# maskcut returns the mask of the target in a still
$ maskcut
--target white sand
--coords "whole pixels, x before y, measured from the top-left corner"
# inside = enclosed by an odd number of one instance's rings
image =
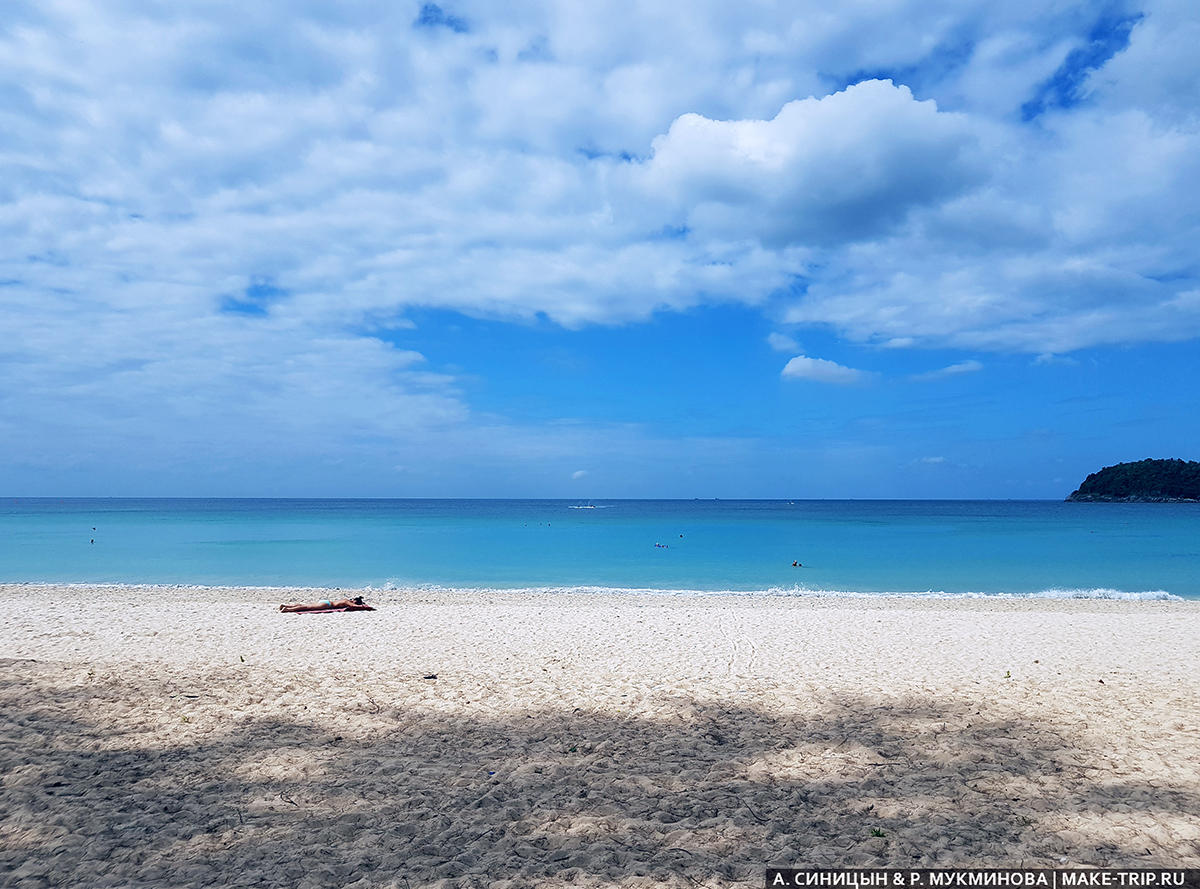
[[[277,602],[321,598],[311,590],[0,586],[0,886],[45,886],[758,886],[766,863],[807,866],[1200,866],[1200,603],[1164,602],[865,599],[385,593],[373,614],[280,615]]]

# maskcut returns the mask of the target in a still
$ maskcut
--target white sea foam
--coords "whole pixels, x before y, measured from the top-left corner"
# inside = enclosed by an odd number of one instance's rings
[[[1029,598],[1066,599],[1100,599],[1123,600],[1166,601],[1183,601],[1183,597],[1161,590],[1141,591],[1133,592],[1104,588],[1082,589],[1059,589],[1055,588],[1028,595]]]
[[[125,592],[166,593],[192,592],[202,594],[207,591],[222,593],[245,590],[267,593],[294,591],[357,593],[364,595],[417,592],[488,596],[495,595],[539,595],[703,597],[772,597],[838,599],[912,598],[917,599],[1063,599],[1129,601],[1188,601],[1192,600],[1163,590],[1129,591],[1106,588],[1069,589],[1053,588],[1032,592],[983,591],[951,592],[935,590],[915,591],[865,591],[809,588],[798,586],[746,590],[716,589],[614,587],[582,585],[506,587],[466,587],[410,583],[398,580],[390,580],[378,585],[327,587],[297,584],[283,585],[95,582],[83,581],[61,582],[9,582],[2,585],[34,591],[42,589],[84,590],[101,588]]]
[[[485,595],[506,594],[534,595],[541,594],[674,596],[679,597],[765,597],[842,598],[1001,599],[1078,599],[1134,601],[1185,601],[1184,597],[1162,590],[1128,591],[1105,588],[1077,589],[1047,589],[1035,592],[981,591],[953,592],[935,590],[915,591],[865,591],[809,588],[797,586],[747,590],[713,589],[612,587],[579,585],[565,586],[487,587],[450,587],[433,584],[407,584],[397,581],[389,581],[378,587],[364,587],[365,592],[393,592],[404,591]]]

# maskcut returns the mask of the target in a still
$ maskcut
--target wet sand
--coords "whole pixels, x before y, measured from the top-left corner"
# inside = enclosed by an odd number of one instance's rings
[[[0,886],[697,886],[761,885],[764,866],[1200,866],[1200,603],[1061,600],[830,599],[390,592],[373,595],[374,613],[280,615],[278,602],[320,599],[323,590],[0,585]]]

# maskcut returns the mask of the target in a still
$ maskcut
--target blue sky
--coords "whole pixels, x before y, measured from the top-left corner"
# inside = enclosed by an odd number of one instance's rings
[[[980,497],[1061,498],[1097,467],[1144,456],[1200,458],[1200,252],[1200,15],[1193,2],[917,2],[698,4],[652,3],[63,3],[8,4],[0,32],[0,486],[6,496]]]

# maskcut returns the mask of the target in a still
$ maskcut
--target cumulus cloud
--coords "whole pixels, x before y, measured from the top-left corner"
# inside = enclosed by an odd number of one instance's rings
[[[1101,344],[1182,340],[1200,337],[1200,276],[1194,263],[1200,171],[1195,5],[1184,0],[1149,0],[1113,26],[1106,55],[1081,53],[1112,14],[1089,2],[853,5],[836,10],[816,1],[738,7],[698,2],[682,17],[669,4],[633,3],[622,9],[530,2],[498,10],[480,2],[280,7],[183,2],[135,10],[120,4],[10,2],[0,40],[0,200],[0,329],[8,457],[37,460],[45,441],[78,441],[85,426],[119,453],[131,434],[161,446],[163,464],[219,429],[222,439],[258,448],[340,449],[328,435],[389,449],[479,427],[459,379],[425,364],[421,347],[399,348],[390,336],[420,307],[502,319],[546,318],[565,327],[636,322],[657,313],[731,302],[762,308],[773,324],[822,327],[854,341],[900,348],[941,347],[1057,355]],[[843,379],[854,370],[799,355],[788,376]]]
[[[986,186],[942,204],[917,210],[906,225],[884,238],[840,250],[784,316],[788,322],[829,324],[858,340],[883,343],[905,337],[913,344],[1052,354],[1115,343],[1185,340],[1200,336],[1200,308],[1186,296],[1197,284],[1187,258],[1198,233],[1191,207],[1200,188],[1200,117],[1181,113],[1171,86],[1187,70],[1194,83],[1198,64],[1179,57],[1175,36],[1197,29],[1196,13],[1175,2],[1151,2],[1127,33],[1128,45],[1081,74],[1064,68],[1053,76],[1078,79],[1083,85],[1028,124],[985,127],[981,140],[991,171]],[[1159,48],[1165,53],[1163,67],[1148,60]]]
[[[794,357],[786,364],[781,373],[785,379],[801,379],[817,382],[844,385],[862,383],[868,381],[872,375],[868,372],[847,367],[826,359],[814,358],[801,355]]]
[[[641,170],[643,186],[673,202],[692,229],[728,237],[752,233],[769,245],[830,245],[884,234],[903,220],[913,208],[943,201],[976,181],[981,173],[974,134],[965,115],[939,112],[934,101],[916,101],[907,86],[870,79],[823,98],[810,98],[789,102],[770,120],[714,121],[696,113],[681,116],[653,144],[653,156]]]
[[[1086,107],[1056,110],[1029,128],[1007,119],[1088,39],[1088,4],[1051,13],[1032,3],[943,15],[920,4],[902,4],[886,17],[855,8],[816,18],[786,3],[735,16],[716,5],[698,5],[686,23],[647,6],[615,16],[532,3],[497,20],[487,7],[419,4],[298,13],[284,21],[270,11],[178,5],[171,15],[126,17],[118,9],[18,4],[0,44],[0,70],[14,87],[0,106],[8,168],[0,226],[12,255],[41,259],[6,263],[4,277],[52,290],[64,266],[90,266],[99,294],[167,268],[172,280],[234,293],[265,276],[294,296],[273,310],[344,322],[425,305],[499,317],[547,316],[563,324],[611,323],[722,300],[763,304],[803,279],[807,297],[790,310],[796,324],[830,324],[861,340],[955,343],[1046,352],[1114,340],[1191,336],[1197,320],[1172,302],[1196,225],[1181,197],[1196,187],[1196,120],[1171,104],[1195,63],[1178,48],[1195,23],[1185,3],[1151,2],[1124,49],[1086,76]],[[891,80],[855,78],[863,70],[892,71]],[[850,85],[831,87],[827,72],[841,72]],[[985,88],[1004,97],[1003,109],[984,100]]]
[[[589,472],[586,470],[577,470],[571,473],[571,478],[574,480],[578,480],[583,478],[589,475]]]

